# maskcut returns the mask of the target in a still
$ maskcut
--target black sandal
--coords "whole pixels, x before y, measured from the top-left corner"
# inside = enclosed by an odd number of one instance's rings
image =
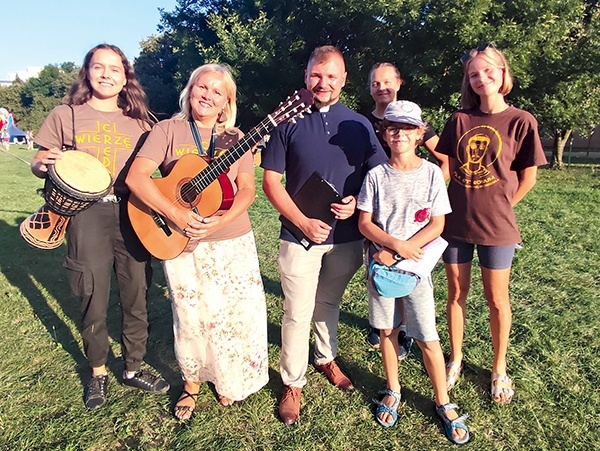
[[[190,398],[194,401],[194,405],[175,405],[174,410],[174,414],[175,418],[181,421],[187,421],[191,419],[194,411],[198,393],[194,394],[190,393],[184,389],[177,402],[178,403],[183,400]]]

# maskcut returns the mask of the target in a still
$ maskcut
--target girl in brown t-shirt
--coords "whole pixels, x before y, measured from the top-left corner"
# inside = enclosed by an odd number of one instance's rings
[[[479,256],[485,295],[490,309],[490,324],[494,353],[492,368],[491,395],[497,403],[511,402],[514,392],[511,379],[507,375],[506,357],[511,325],[511,310],[509,298],[509,277],[515,248],[520,241],[513,208],[536,183],[537,167],[546,163],[535,118],[529,113],[509,105],[504,98],[512,89],[513,83],[505,56],[491,44],[485,44],[466,53],[461,60],[464,65],[461,103],[464,108],[454,113],[446,124],[436,150],[450,157],[450,181],[448,192],[453,212],[447,216],[443,237],[449,242],[444,258],[448,284],[447,310],[451,350],[446,370],[448,389],[452,388],[458,379],[462,366],[463,352],[462,348],[466,314],[466,300],[470,284],[471,263],[475,245]]]
[[[125,208],[128,191],[124,183],[125,169],[141,138],[151,127],[147,98],[135,76],[132,66],[119,48],[108,44],[101,44],[90,50],[85,58],[77,80],[63,100],[64,104],[51,111],[34,140],[40,147],[31,162],[32,173],[41,178],[46,178],[49,167],[63,156],[62,148],[68,147],[87,153],[98,159],[111,175],[114,183],[107,196],[71,218],[67,231],[67,251],[65,265],[71,289],[75,295],[81,298],[82,306],[81,332],[85,351],[92,370],[92,376],[86,388],[85,404],[88,409],[100,408],[107,400],[108,377],[106,365],[109,349],[109,343],[106,320],[110,291],[111,272],[114,270],[119,288],[120,304],[122,311],[122,352],[124,361],[123,384],[152,393],[164,393],[170,385],[147,370],[141,370],[141,363],[145,355],[148,330],[146,296],[151,271],[150,256],[137,238],[129,222]]]

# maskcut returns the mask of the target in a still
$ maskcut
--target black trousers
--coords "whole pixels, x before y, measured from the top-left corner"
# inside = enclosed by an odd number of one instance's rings
[[[125,362],[125,369],[129,371],[138,371],[146,352],[148,332],[146,293],[151,280],[150,256],[133,231],[126,212],[126,201],[119,203],[97,203],[72,218],[67,229],[67,254],[64,265],[67,269],[69,284],[74,295],[81,298],[81,331],[85,353],[91,366],[98,367],[106,364],[109,350],[108,332],[106,323],[110,292],[111,273],[114,269],[119,290],[120,304],[122,312],[121,331],[122,354]]]

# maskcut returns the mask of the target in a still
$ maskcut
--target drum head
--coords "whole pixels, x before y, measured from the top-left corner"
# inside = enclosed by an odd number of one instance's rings
[[[108,171],[104,167],[101,162],[92,156],[82,151],[64,151],[62,159],[57,159],[54,165],[54,174],[65,184],[77,192],[94,194],[103,192],[111,185],[111,177]]]

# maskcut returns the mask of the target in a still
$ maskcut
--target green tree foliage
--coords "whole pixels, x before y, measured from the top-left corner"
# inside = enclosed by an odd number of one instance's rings
[[[5,107],[12,113],[17,126],[23,130],[32,130],[37,131],[40,127],[51,109],[60,104],[62,99],[76,78],[79,68],[72,63],[64,63],[60,65],[49,65],[44,67],[36,77],[29,78],[26,82],[18,81],[9,86],[0,88],[0,105]]]
[[[400,68],[405,84],[399,95],[422,104],[431,123],[440,130],[448,116],[459,104],[462,69],[459,59],[464,52],[484,42],[492,42],[506,53],[515,79],[515,88],[508,99],[517,106],[531,111],[539,120],[542,134],[555,139],[554,164],[560,167],[563,147],[573,128],[585,134],[600,121],[600,39],[599,6],[596,0],[515,0],[503,2],[488,0],[439,0],[435,2],[415,0],[373,0],[369,2],[354,0],[298,0],[292,3],[273,0],[180,0],[174,12],[163,12],[163,34],[155,38],[156,46],[147,48],[140,57],[152,62],[155,77],[174,77],[163,83],[172,87],[168,98],[160,97],[165,109],[170,105],[169,114],[177,108],[175,91],[179,92],[193,68],[205,62],[221,61],[231,65],[238,82],[241,124],[245,128],[255,123],[287,95],[303,85],[303,73],[310,50],[319,45],[334,44],[345,54],[349,77],[343,96],[346,103],[366,113],[373,106],[366,85],[369,69],[376,61],[391,61]],[[159,70],[164,60],[172,62],[167,75]],[[146,77],[145,71],[138,65],[140,78]]]

